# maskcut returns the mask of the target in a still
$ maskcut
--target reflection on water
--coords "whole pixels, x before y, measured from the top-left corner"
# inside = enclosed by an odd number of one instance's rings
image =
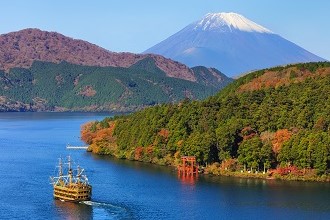
[[[195,185],[198,180],[198,175],[183,175],[178,172],[178,178],[181,182],[182,184],[187,185]]]
[[[60,218],[69,220],[88,219],[93,219],[92,206],[89,206],[84,204],[68,202],[64,202],[60,200],[54,200],[54,203],[56,207],[56,209]]]

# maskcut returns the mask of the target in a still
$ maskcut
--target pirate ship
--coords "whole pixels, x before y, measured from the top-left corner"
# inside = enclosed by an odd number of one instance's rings
[[[61,157],[60,159],[59,157],[58,172],[57,176],[51,177],[53,188],[53,194],[54,198],[64,201],[74,202],[87,201],[91,199],[92,190],[92,186],[89,184],[87,176],[84,173],[84,169],[78,166],[74,170],[72,166],[72,161],[70,156],[68,156],[66,161],[63,162]]]

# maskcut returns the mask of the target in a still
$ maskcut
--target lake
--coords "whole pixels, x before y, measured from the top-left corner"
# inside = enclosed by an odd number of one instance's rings
[[[265,180],[204,176],[200,175],[197,179],[187,178],[179,178],[175,170],[171,168],[111,158],[106,156],[93,155],[83,150],[67,150],[65,145],[85,145],[80,140],[80,126],[85,122],[103,119],[108,114],[102,113],[0,113],[0,219],[330,219],[330,183],[290,182],[274,180]],[[93,187],[92,201],[80,204],[71,203],[54,200],[52,196],[52,187],[49,176],[53,176],[59,157],[71,156],[73,160],[86,170],[89,180]]]

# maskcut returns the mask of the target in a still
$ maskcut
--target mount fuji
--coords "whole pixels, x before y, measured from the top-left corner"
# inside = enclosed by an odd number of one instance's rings
[[[276,34],[266,28],[259,25],[241,15],[234,13],[208,13],[200,20],[190,24],[180,31],[145,51],[144,53],[150,53],[159,54],[185,64],[191,67],[196,66],[204,66],[217,68],[229,76],[236,76],[249,71],[281,65],[293,63],[324,61],[325,60]]]

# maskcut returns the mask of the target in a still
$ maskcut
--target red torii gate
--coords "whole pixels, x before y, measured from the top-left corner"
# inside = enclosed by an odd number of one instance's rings
[[[196,157],[194,156],[183,156],[181,157],[182,163],[181,165],[178,165],[178,171],[179,175],[183,175],[185,176],[192,175],[190,176],[196,175],[197,177],[198,173],[198,166],[196,162]]]

